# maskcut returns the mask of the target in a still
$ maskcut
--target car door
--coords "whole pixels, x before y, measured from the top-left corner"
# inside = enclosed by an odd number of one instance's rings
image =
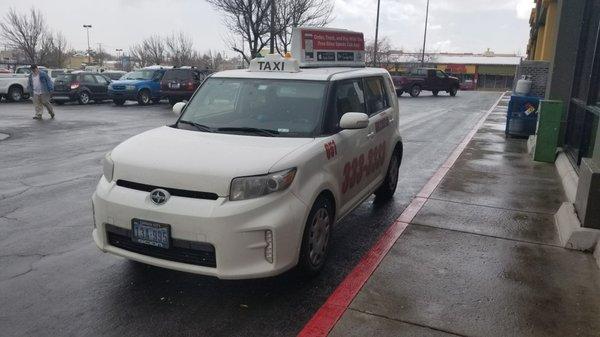
[[[369,121],[370,133],[372,136],[372,143],[369,149],[368,160],[372,163],[373,171],[370,177],[370,184],[365,187],[370,191],[377,187],[384,178],[387,171],[388,156],[390,147],[396,145],[391,143],[392,138],[394,131],[394,113],[392,98],[393,86],[387,77],[379,75],[365,78],[365,90],[367,106],[367,110],[369,114]]]
[[[340,215],[345,214],[365,198],[365,187],[370,181],[371,166],[368,161],[368,157],[372,142],[372,136],[369,135],[373,126],[362,129],[347,129],[343,130],[339,128],[339,122],[343,114],[350,112],[367,113],[362,77],[335,81],[332,86],[326,124],[329,131],[333,135],[324,140],[324,149],[327,160],[325,166],[337,180]]]
[[[96,99],[96,97],[98,93],[98,84],[96,80],[92,74],[83,74],[81,78],[81,81],[84,87],[88,89],[91,94],[91,99]]]
[[[435,76],[436,84],[436,89],[442,91],[447,90],[448,88],[448,79],[446,75],[443,71],[439,70],[435,71],[436,78]]]
[[[95,78],[97,82],[97,88],[96,97],[99,99],[103,99],[107,98],[107,93],[109,82],[104,76],[100,75],[94,75]]]

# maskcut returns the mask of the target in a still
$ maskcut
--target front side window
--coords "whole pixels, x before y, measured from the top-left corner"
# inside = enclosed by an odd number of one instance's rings
[[[436,76],[439,78],[445,78],[445,76],[444,72],[443,72],[439,70],[436,71]]]
[[[365,79],[367,98],[367,105],[370,116],[390,107],[390,102],[386,92],[384,83],[383,78],[379,77],[373,77]]]
[[[190,122],[205,127],[202,131],[259,135],[267,135],[287,137],[307,137],[313,135],[319,126],[323,109],[323,105],[327,82],[262,79],[208,78],[187,106],[177,126],[194,129]]]
[[[362,78],[357,79],[343,80],[335,83],[332,92],[330,102],[330,106],[326,121],[325,128],[327,133],[334,133],[339,131],[339,122],[344,113],[355,112],[366,113],[364,90]]]

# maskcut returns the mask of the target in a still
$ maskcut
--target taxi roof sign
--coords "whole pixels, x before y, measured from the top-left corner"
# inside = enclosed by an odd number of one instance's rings
[[[303,27],[294,27],[292,33],[292,54],[299,59],[300,67],[331,67],[340,66],[361,67],[365,67],[365,45],[363,33],[342,29]]]
[[[299,72],[300,70],[299,64],[298,60],[291,58],[285,58],[275,54],[269,54],[264,57],[251,60],[248,71],[253,72]]]

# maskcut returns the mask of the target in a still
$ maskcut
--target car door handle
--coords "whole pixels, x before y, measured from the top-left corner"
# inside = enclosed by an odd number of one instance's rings
[[[367,138],[371,139],[372,138],[374,137],[376,133],[373,131],[374,132],[369,132],[371,133],[367,134]]]

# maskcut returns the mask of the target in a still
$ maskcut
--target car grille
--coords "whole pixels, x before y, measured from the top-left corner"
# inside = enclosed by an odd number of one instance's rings
[[[187,190],[156,186],[138,183],[125,180],[117,180],[117,185],[123,187],[143,191],[150,192],[155,189],[159,188],[163,189],[167,191],[173,196],[201,199],[213,200],[217,200],[218,196],[216,193]]]
[[[112,88],[114,90],[125,90],[125,85],[113,85]]]
[[[216,268],[216,258],[215,249],[212,244],[175,239],[171,239],[171,247],[167,249],[146,245],[132,241],[131,236],[131,231],[126,229],[114,226],[106,223],[106,228],[108,243],[112,246],[136,253],[161,259],[200,266]]]

